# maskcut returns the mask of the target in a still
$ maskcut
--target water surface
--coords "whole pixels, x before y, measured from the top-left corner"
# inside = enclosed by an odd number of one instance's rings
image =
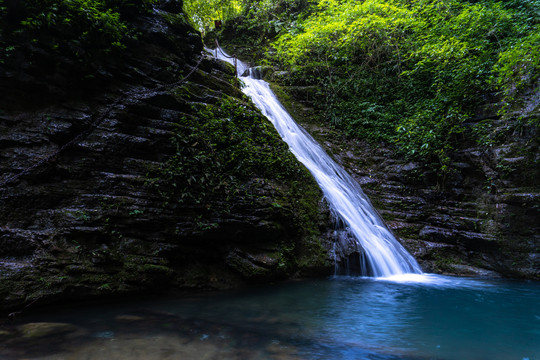
[[[413,277],[386,279],[339,277],[323,280],[296,282],[236,292],[218,293],[113,305],[64,309],[25,317],[4,328],[12,332],[12,336],[0,338],[0,358],[5,359],[309,359],[484,359],[488,360],[507,359],[540,359],[540,284],[532,282],[452,278],[432,275],[418,275]],[[15,330],[29,322],[60,322],[74,325],[73,329],[48,336],[24,338]]]

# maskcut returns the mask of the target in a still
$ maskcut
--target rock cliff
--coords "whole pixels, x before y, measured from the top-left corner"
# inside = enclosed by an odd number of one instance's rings
[[[341,132],[326,125],[314,114],[310,87],[284,86],[280,80],[287,75],[266,68],[266,76],[275,83],[274,87],[289,109],[301,123],[325,148],[331,155],[355,177],[389,226],[417,259],[426,272],[476,276],[500,276],[533,279],[540,279],[540,191],[538,179],[540,175],[540,159],[538,126],[530,124],[530,120],[538,119],[538,93],[524,100],[523,110],[499,119],[494,110],[495,104],[488,106],[468,127],[481,123],[489,127],[489,135],[482,144],[466,142],[453,155],[455,172],[442,182],[433,174],[422,171],[422,164],[407,162],[391,144],[374,144],[345,137]]]
[[[81,77],[77,62],[38,49],[15,54],[16,62],[0,66],[0,307],[17,309],[29,304],[41,304],[64,299],[191,289],[221,289],[301,275],[327,273],[334,267],[329,258],[330,244],[325,239],[329,217],[321,203],[321,194],[306,169],[295,160],[272,127],[241,93],[232,68],[204,53],[200,36],[185,21],[179,2],[163,1],[153,12],[133,19],[139,38],[130,42],[122,55],[88,65],[92,70],[92,77]]]

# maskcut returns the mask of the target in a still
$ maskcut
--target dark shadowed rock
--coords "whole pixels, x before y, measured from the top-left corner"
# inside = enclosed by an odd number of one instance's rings
[[[215,151],[229,151],[226,147],[196,154],[179,152],[182,145],[188,150],[213,145],[196,143],[192,136],[208,119],[199,111],[209,104],[219,104],[225,98],[232,99],[259,123],[249,123],[253,135],[269,126],[257,117],[243,97],[231,67],[202,53],[202,44],[199,34],[188,25],[180,13],[181,1],[161,1],[161,7],[153,13],[133,20],[140,34],[138,42],[129,44],[123,57],[99,64],[99,82],[87,83],[78,92],[76,83],[63,87],[74,69],[66,65],[59,76],[48,73],[37,79],[30,63],[14,72],[2,67],[0,129],[0,308],[22,308],[27,304],[39,305],[63,300],[192,289],[222,289],[241,286],[256,281],[270,281],[299,275],[329,273],[333,266],[330,258],[331,240],[326,235],[330,223],[328,213],[321,211],[321,193],[305,168],[295,161],[288,161],[279,180],[262,167],[232,179],[220,173],[204,173],[207,169],[189,161],[203,157],[211,165]],[[272,150],[271,157],[286,158],[291,154],[273,131],[258,148]],[[254,153],[238,155],[237,165],[262,160]],[[37,325],[25,334],[47,333],[60,327]],[[54,56],[43,53],[43,62],[54,62]],[[171,159],[177,159],[177,168],[172,167]],[[201,182],[193,183],[186,173]],[[208,189],[200,178],[213,185]]]

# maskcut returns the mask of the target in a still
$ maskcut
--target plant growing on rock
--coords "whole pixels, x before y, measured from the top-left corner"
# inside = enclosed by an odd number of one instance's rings
[[[514,1],[505,2],[453,0],[435,1],[376,0],[354,1],[321,0],[294,29],[285,27],[273,43],[277,53],[269,53],[269,59],[291,73],[286,82],[290,85],[318,86],[319,90],[312,102],[330,124],[356,138],[395,143],[400,151],[408,158],[420,161],[443,177],[452,172],[452,154],[459,143],[473,139],[475,135],[463,124],[474,121],[476,109],[491,102],[497,102],[497,95],[503,95],[507,104],[512,104],[518,95],[536,88],[540,72],[539,60],[540,48],[537,14],[540,6],[537,2]]]
[[[77,61],[88,61],[97,58],[110,55],[113,51],[124,49],[126,40],[135,36],[134,29],[128,21],[140,14],[150,10],[154,0],[47,0],[43,1],[29,0],[20,1],[2,0],[0,4],[0,40],[5,49],[0,55],[0,61],[4,63],[12,59],[15,50],[29,57],[33,57],[41,51],[53,52]]]
[[[232,98],[223,98],[219,103],[193,106],[198,118],[185,117],[178,120],[176,134],[172,140],[176,148],[176,154],[170,158],[161,170],[160,178],[171,184],[169,188],[175,195],[176,201],[201,203],[207,198],[219,193],[231,198],[240,191],[243,183],[254,176],[269,179],[293,178],[303,175],[295,173],[295,159],[287,150],[286,146],[280,139],[270,123],[250,104],[244,103]]]

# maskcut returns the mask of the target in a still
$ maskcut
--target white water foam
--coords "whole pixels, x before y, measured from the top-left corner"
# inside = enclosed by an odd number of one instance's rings
[[[241,78],[245,84],[243,92],[248,95],[261,111],[273,124],[282,138],[289,146],[291,151],[301,163],[305,165],[315,178],[329,203],[332,210],[347,226],[349,231],[355,238],[359,247],[363,250],[369,269],[369,273],[375,277],[387,277],[395,275],[412,274],[422,274],[421,268],[416,261],[396,239],[386,226],[356,181],[327,155],[319,144],[302,128],[295,122],[282,105],[270,88],[267,82],[249,76]],[[244,74],[249,68],[245,63],[237,61],[237,74]],[[220,49],[216,53],[219,59],[232,63],[234,61]]]

